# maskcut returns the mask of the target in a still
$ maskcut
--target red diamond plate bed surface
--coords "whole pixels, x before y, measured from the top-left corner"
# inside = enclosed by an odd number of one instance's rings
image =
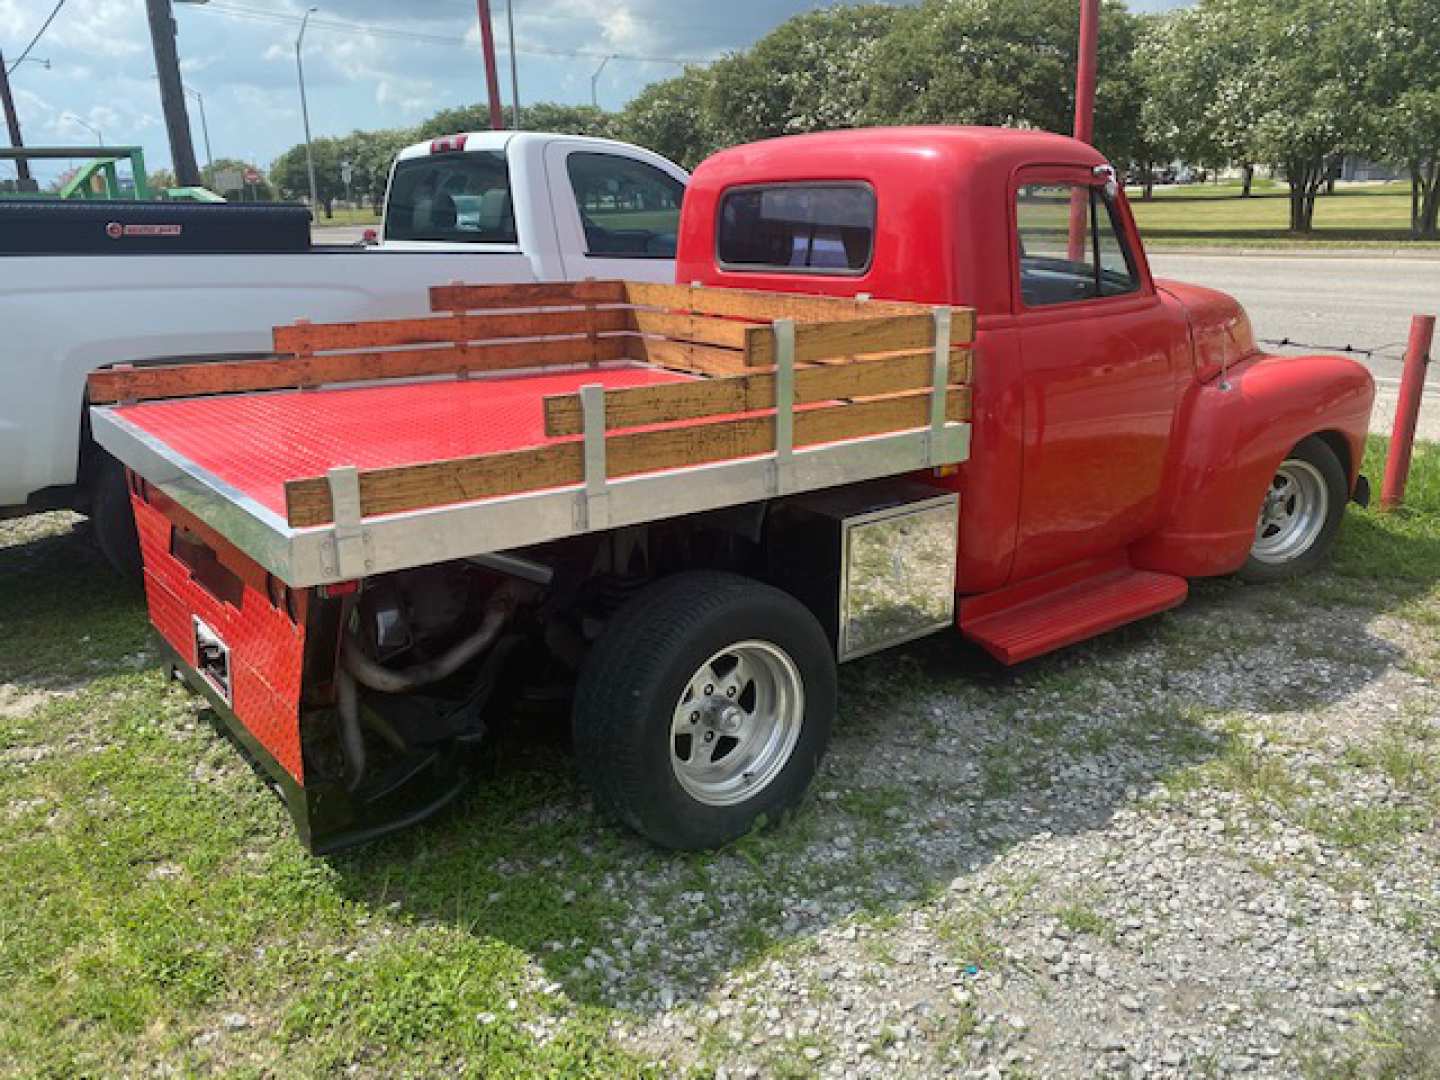
[[[184,457],[283,517],[285,481],[321,475],[334,466],[353,465],[363,469],[382,468],[524,448],[576,438],[549,439],[544,433],[543,398],[548,395],[570,393],[591,382],[614,388],[688,381],[689,375],[640,366],[488,378],[400,383],[361,387],[216,396],[120,406],[116,412]]]

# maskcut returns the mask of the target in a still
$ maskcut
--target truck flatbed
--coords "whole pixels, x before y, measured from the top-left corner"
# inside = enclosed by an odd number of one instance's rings
[[[968,452],[968,312],[904,304],[594,281],[554,286],[442,286],[431,291],[432,319],[277,327],[274,360],[109,370],[91,379],[92,419],[95,439],[136,473],[292,587],[307,587],[810,490],[960,462]]]

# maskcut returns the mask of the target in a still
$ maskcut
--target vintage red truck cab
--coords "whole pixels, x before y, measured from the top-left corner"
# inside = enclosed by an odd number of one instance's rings
[[[91,379],[95,438],[129,467],[151,611],[175,665],[283,790],[306,844],[327,851],[406,825],[445,805],[468,779],[489,718],[525,686],[571,683],[577,765],[605,810],[660,843],[683,848],[722,844],[801,799],[829,739],[839,662],[949,628],[1011,664],[1181,603],[1191,577],[1235,573],[1272,580],[1314,568],[1333,543],[1347,500],[1368,496],[1359,466],[1374,390],[1367,370],[1345,359],[1264,355],[1240,306],[1219,292],[1154,279],[1111,167],[1090,146],[1041,132],[928,127],[832,132],[724,150],[697,169],[681,214],[677,287],[618,281],[431,289],[431,318],[275,328],[275,361],[102,372]],[[607,214],[645,213],[643,192],[610,195]]]

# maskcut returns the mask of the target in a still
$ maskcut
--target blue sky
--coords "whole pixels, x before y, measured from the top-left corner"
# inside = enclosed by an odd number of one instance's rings
[[[312,130],[316,136],[414,123],[441,107],[484,100],[484,81],[474,0],[211,0],[206,5],[175,4],[183,78],[203,98],[214,157],[241,157],[265,166],[302,136],[293,46],[303,10],[317,3],[305,40],[305,76]],[[809,0],[601,0],[513,0],[521,101],[589,102],[592,74],[611,53],[596,86],[600,105],[617,109],[648,82],[678,73],[684,60],[704,60],[750,44],[787,17],[819,5]],[[11,76],[25,141],[34,144],[93,143],[97,128],[107,143],[140,143],[152,168],[169,165],[143,0],[67,0],[31,54],[32,60],[19,65]],[[0,50],[12,65],[53,7],[55,0],[0,0]],[[505,0],[491,0],[501,64],[503,98],[509,102]],[[203,164],[205,152],[198,107],[189,101],[197,155]],[[1135,11],[1179,7],[1187,0],[1130,0]],[[13,166],[0,161],[0,177],[13,175]],[[43,178],[59,170],[50,166],[35,169]]]

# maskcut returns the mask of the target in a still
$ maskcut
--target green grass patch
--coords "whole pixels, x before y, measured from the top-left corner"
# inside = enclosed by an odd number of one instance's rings
[[[1257,188],[1249,198],[1241,197],[1238,185],[1192,185],[1157,187],[1150,202],[1141,199],[1139,189],[1130,189],[1130,202],[1140,231],[1148,246],[1266,246],[1362,247],[1367,245],[1437,247],[1435,242],[1417,243],[1409,239],[1410,194],[1408,181],[1385,184],[1343,185],[1332,195],[1321,195],[1316,204],[1313,232],[1305,235],[1289,232],[1288,186],[1273,183]]]

